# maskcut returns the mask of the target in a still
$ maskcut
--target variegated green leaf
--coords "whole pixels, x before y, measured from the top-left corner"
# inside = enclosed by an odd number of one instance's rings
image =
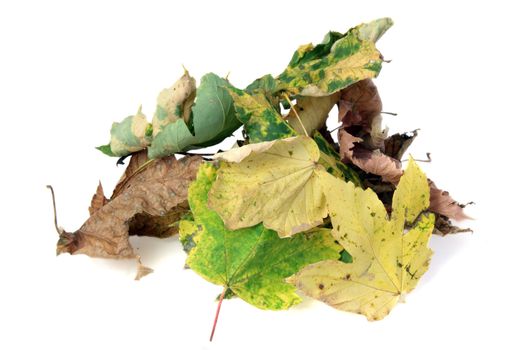
[[[196,99],[195,104],[192,108],[192,114],[187,124],[183,119],[178,119],[173,123],[166,125],[154,138],[151,145],[148,150],[148,156],[151,158],[157,158],[194,148],[209,146],[220,142],[225,138],[231,135],[241,124],[236,117],[232,99],[227,90],[233,88],[228,81],[212,73],[208,73],[202,79],[196,93]]]
[[[147,147],[151,143],[152,129],[151,125],[147,120],[140,107],[136,114],[125,118],[121,123],[113,123],[111,130],[111,134],[110,149],[104,146],[97,147],[102,152],[109,155],[109,150],[113,156],[124,156],[141,150]]]
[[[164,89],[158,94],[156,111],[152,121],[153,129],[153,135],[155,136],[167,125],[175,122],[179,119],[184,119],[187,123],[189,120],[192,105],[195,97],[196,83],[194,78],[190,76],[186,69],[184,73],[170,88]]]
[[[289,65],[283,73],[278,76],[278,90],[284,90],[293,95],[314,96],[324,96],[329,95],[363,79],[376,77],[381,69],[382,59],[380,52],[376,48],[374,42],[393,24],[389,18],[383,18],[366,24],[362,24],[350,30],[344,34],[333,32],[328,33],[323,42],[315,47],[311,44],[301,46],[295,53]]]
[[[260,93],[253,95],[238,89],[232,88],[229,90],[233,99],[238,119],[243,123],[250,142],[254,143],[295,136],[296,132],[283,119],[281,115],[264,96]]]

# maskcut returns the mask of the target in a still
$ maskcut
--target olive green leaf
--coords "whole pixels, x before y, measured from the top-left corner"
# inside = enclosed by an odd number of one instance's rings
[[[142,111],[140,106],[136,114],[125,118],[122,122],[118,123],[117,122],[113,123],[110,134],[111,134],[111,139],[108,149],[107,145],[97,147],[99,150],[108,155],[115,156],[124,156],[141,150],[147,147],[151,143],[152,129],[152,125],[147,120]]]
[[[207,207],[208,193],[217,175],[215,167],[210,164],[203,164],[200,168],[196,180],[189,188],[189,202],[195,221],[194,225],[188,224],[190,232],[197,227],[201,228],[196,245],[190,252],[186,262],[188,266],[208,281],[222,286],[250,304],[262,309],[286,309],[300,302],[300,298],[295,292],[295,286],[285,283],[285,278],[295,273],[309,264],[328,259],[338,259],[341,248],[334,240],[327,229],[320,229],[307,233],[299,234],[291,238],[280,239],[275,231],[264,228],[261,224],[251,227],[233,231],[226,228],[218,214]]]
[[[268,100],[275,110],[279,111],[280,107],[279,106],[280,100],[279,96],[273,94],[277,87],[277,82],[273,76],[268,74],[257,79],[247,86],[244,91],[252,95],[259,94],[263,94]]]
[[[361,186],[361,182],[357,172],[341,161],[339,155],[329,142],[316,130],[313,134],[313,138],[319,148],[320,152],[319,164],[323,165],[327,171],[329,173],[338,178],[346,181],[350,181],[356,186]]]
[[[153,129],[153,136],[155,136],[167,125],[175,122],[179,119],[183,119],[187,123],[189,120],[191,111],[191,107],[195,98],[196,84],[195,79],[189,75],[188,71],[186,69],[183,76],[173,84],[170,88],[164,89],[158,94],[156,111],[152,121]]]
[[[389,18],[383,18],[367,24],[363,24],[351,29],[345,34],[334,32],[328,33],[322,43],[314,47],[312,44],[303,45],[295,52],[289,65],[282,74],[277,77],[279,89],[284,90],[293,95],[314,96],[324,96],[329,95],[363,79],[376,77],[381,69],[382,59],[380,52],[375,48],[375,41],[393,24]]]
[[[187,124],[184,120],[179,118],[175,122],[167,124],[154,138],[151,145],[148,150],[148,156],[151,158],[157,158],[194,148],[209,146],[220,142],[225,138],[231,135],[242,124],[236,118],[232,99],[228,91],[232,87],[227,80],[223,79],[212,73],[207,73],[202,79],[196,93],[196,100]]]
[[[411,158],[409,164],[393,196],[392,212],[389,217],[383,204],[371,189],[363,190],[333,177],[327,178],[324,189],[329,200],[328,205],[333,227],[332,234],[352,257],[352,263],[345,263],[341,261],[324,261],[310,265],[288,280],[308,295],[321,300],[338,309],[364,314],[370,320],[378,320],[384,318],[397,303],[408,293],[414,289],[421,276],[427,271],[432,253],[427,245],[434,226],[434,215],[423,212],[429,208],[430,191],[426,176]]]
[[[291,137],[296,135],[294,129],[284,120],[280,114],[262,93],[257,93],[253,95],[233,87],[228,90],[233,99],[237,118],[243,123],[250,142],[255,143],[265,141],[269,141],[281,138]]]

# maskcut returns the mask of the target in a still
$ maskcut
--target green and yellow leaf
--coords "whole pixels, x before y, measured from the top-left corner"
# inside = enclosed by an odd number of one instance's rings
[[[257,93],[253,95],[238,89],[232,88],[229,90],[234,102],[237,117],[244,125],[246,133],[250,142],[253,143],[276,140],[276,139],[289,137],[297,135],[294,129],[285,121],[281,115],[262,93]]]
[[[367,24],[363,24],[351,29],[345,34],[334,32],[328,33],[322,43],[314,47],[312,44],[303,45],[295,53],[289,65],[282,74],[277,77],[279,90],[284,90],[293,95],[314,96],[327,96],[361,80],[375,77],[379,74],[383,60],[380,53],[375,46],[375,41],[393,24],[389,18],[383,18]]]
[[[285,282],[285,278],[295,273],[308,264],[327,259],[338,259],[341,248],[326,229],[321,229],[311,232],[297,235],[292,238],[281,239],[274,231],[267,229],[262,225],[236,230],[227,230],[218,214],[208,208],[208,193],[217,176],[215,167],[210,164],[203,164],[199,170],[196,181],[189,188],[189,201],[195,222],[184,224],[183,231],[187,229],[193,237],[198,237],[196,246],[192,248],[186,262],[189,267],[210,282],[220,285],[247,302],[261,309],[286,309],[300,302],[300,298],[295,292],[295,287]],[[196,236],[196,230],[200,230]]]
[[[175,123],[178,119],[182,119],[187,123],[189,120],[192,106],[195,98],[196,84],[195,79],[189,75],[188,71],[186,69],[184,73],[170,88],[164,89],[158,94],[156,111],[152,121],[153,129],[153,136],[155,136],[166,126],[171,123]]]

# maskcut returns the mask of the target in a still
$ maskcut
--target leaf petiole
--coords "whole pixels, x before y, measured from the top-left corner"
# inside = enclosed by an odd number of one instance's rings
[[[224,287],[223,291],[220,296],[219,299],[218,303],[215,317],[210,337],[210,343],[213,339],[213,338],[215,331],[222,303],[222,302],[224,299],[227,289],[228,288]]]

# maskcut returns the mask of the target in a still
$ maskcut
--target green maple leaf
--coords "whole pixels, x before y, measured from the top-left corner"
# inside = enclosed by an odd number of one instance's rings
[[[267,229],[261,224],[252,227],[236,230],[228,230],[217,213],[207,207],[208,193],[216,177],[216,168],[210,164],[204,164],[199,170],[197,178],[189,190],[189,202],[194,218],[193,223],[182,223],[180,227],[199,232],[192,239],[197,245],[191,249],[186,262],[188,266],[208,281],[223,286],[245,301],[259,308],[279,310],[288,308],[300,302],[300,298],[295,292],[295,287],[285,282],[285,278],[290,276],[308,264],[328,259],[338,259],[341,248],[334,240],[328,229],[319,229],[296,235],[292,238],[280,239],[275,231]]]

